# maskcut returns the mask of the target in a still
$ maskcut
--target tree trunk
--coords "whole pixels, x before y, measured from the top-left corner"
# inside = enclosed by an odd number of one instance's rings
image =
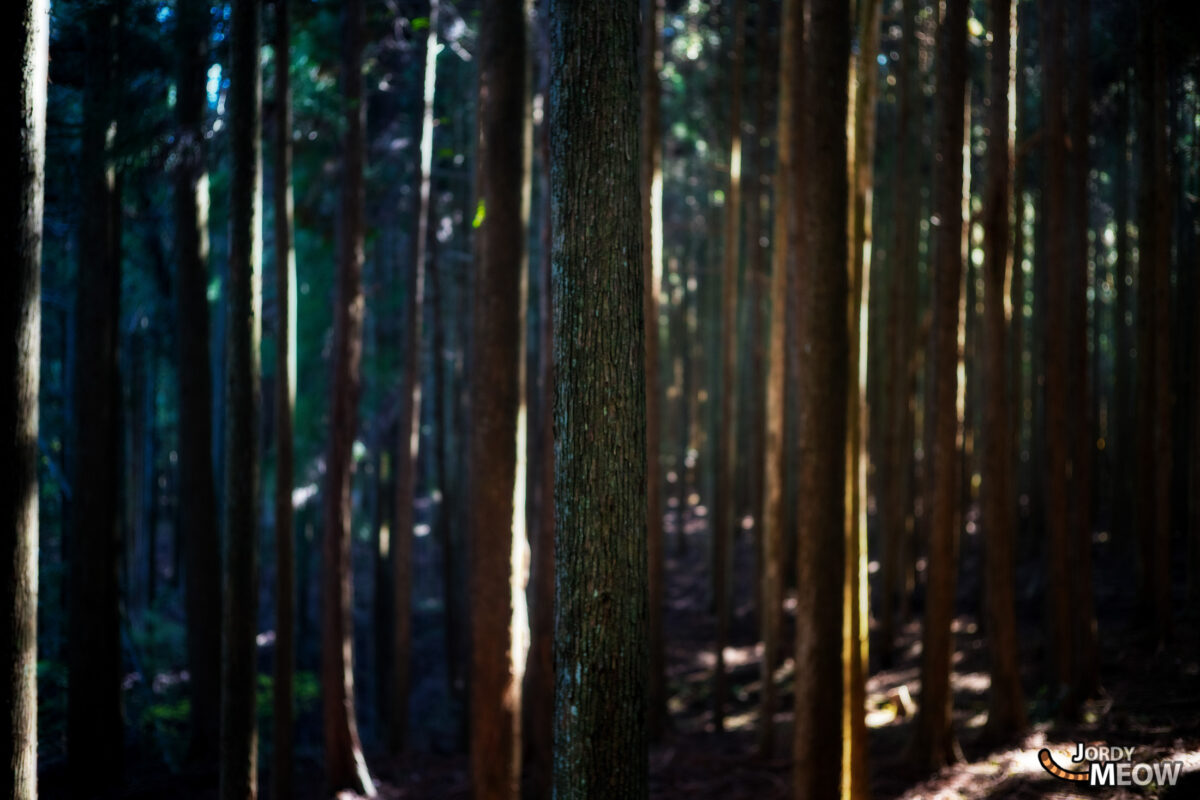
[[[260,4],[254,0],[235,0],[232,13],[230,96],[232,166],[230,187],[229,282],[226,347],[224,534],[226,538],[222,652],[220,800],[252,800],[257,797],[256,650],[258,583],[260,337],[261,333],[261,113]]]
[[[921,670],[921,702],[910,753],[916,767],[934,771],[958,758],[957,746],[951,726],[950,674],[953,646],[951,624],[953,619],[957,564],[960,488],[957,475],[961,464],[955,442],[957,430],[958,356],[957,336],[963,271],[962,246],[963,226],[963,154],[967,51],[966,33],[969,4],[964,0],[948,0],[937,36],[938,68],[936,130],[937,167],[935,171],[933,215],[938,222],[933,234],[933,276],[932,317],[928,350],[931,361],[932,387],[926,399],[926,411],[933,410],[931,495],[928,581]]]
[[[474,276],[470,384],[472,419],[467,467],[472,496],[468,512],[471,643],[470,758],[473,798],[485,800],[516,797],[520,780],[520,673],[524,658],[513,613],[525,609],[514,591],[513,538],[524,539],[524,496],[514,497],[514,486],[524,489],[524,428],[527,410],[521,341],[524,334],[523,257],[525,228],[522,211],[525,101],[525,21],[522,4],[506,0],[486,0],[480,20],[480,40],[477,177],[482,218],[476,236],[476,271]]]
[[[87,44],[79,182],[82,194],[79,241],[88,243],[79,249],[74,362],[74,399],[75,434],[69,580],[68,669],[69,673],[67,733],[69,768],[74,788],[82,795],[105,791],[120,782],[124,748],[120,653],[118,566],[121,550],[119,409],[121,393],[118,367],[120,276],[120,179],[112,152],[116,105],[115,56],[121,5],[114,0],[91,5],[86,16]]]
[[[724,651],[728,643],[731,610],[732,548],[734,525],[734,502],[736,451],[736,382],[738,278],[740,260],[742,139],[741,132],[741,113],[744,64],[746,0],[734,0],[734,37],[731,69],[729,190],[725,198],[724,243],[721,289],[721,379],[716,393],[720,398],[719,424],[717,431],[715,468],[717,484],[713,502],[714,508],[712,534],[714,541],[712,570],[716,611],[715,674],[713,699],[715,727],[723,731],[725,707],[728,693]]]
[[[629,259],[642,248],[638,163],[639,127],[637,56],[638,12],[636,0],[599,4],[565,0],[551,0],[551,138],[556,380],[556,637],[555,796],[561,800],[646,798],[648,794],[648,747],[645,685],[647,670],[646,523],[643,271],[640,259]]]
[[[340,247],[333,316],[332,372],[330,407],[330,437],[323,508],[325,514],[322,571],[323,593],[321,679],[327,788],[374,796],[374,788],[363,756],[357,728],[354,698],[351,540],[353,448],[357,427],[357,407],[360,395],[364,302],[362,286],[364,221],[365,104],[363,94],[362,59],[364,12],[363,0],[351,0],[344,8],[342,83],[345,128],[341,180]]]
[[[643,247],[646,401],[646,466],[649,617],[648,621],[650,666],[647,685],[648,725],[651,739],[657,741],[662,737],[666,701],[663,628],[664,577],[663,554],[663,506],[659,458],[661,450],[659,356],[659,290],[662,272],[662,246],[661,88],[659,75],[662,67],[661,30],[663,0],[642,0],[642,63],[641,86],[642,124],[641,172]]]
[[[1114,179],[1115,249],[1115,266],[1116,302],[1114,314],[1114,390],[1113,439],[1114,451],[1111,495],[1114,499],[1112,524],[1114,540],[1125,553],[1132,553],[1132,501],[1135,497],[1134,484],[1135,447],[1133,390],[1134,376],[1130,320],[1134,312],[1132,304],[1132,281],[1129,238],[1130,150],[1130,119],[1131,91],[1129,74],[1126,69],[1117,99],[1117,121],[1118,155]]]
[[[782,613],[784,542],[784,503],[786,495],[787,468],[785,433],[787,412],[785,383],[789,261],[804,257],[799,245],[801,210],[799,192],[803,187],[802,128],[794,95],[803,85],[803,0],[785,0],[781,10],[780,30],[776,192],[773,211],[771,299],[765,420],[762,574],[760,622],[763,643],[762,682],[759,740],[759,752],[765,759],[774,756],[774,716],[779,704],[774,672],[780,660]]]
[[[433,147],[433,107],[437,58],[438,0],[430,0],[423,76],[423,107],[420,135],[419,203],[405,321],[403,348],[405,354],[397,428],[398,448],[395,512],[396,525],[391,545],[393,570],[394,616],[392,708],[389,723],[389,748],[394,755],[403,752],[407,728],[411,635],[411,593],[413,516],[420,437],[421,409],[421,344],[423,328],[424,287],[430,205],[430,182]]]
[[[1015,376],[1009,368],[1006,280],[1013,258],[1009,250],[1015,116],[1008,99],[1015,94],[1015,0],[990,0],[990,21],[992,32],[987,151],[987,189],[985,194],[984,243],[983,384],[982,526],[986,537],[986,617],[992,680],[988,718],[988,733],[999,741],[1008,741],[1026,726],[1024,698],[1020,680],[1019,651],[1015,614],[1015,502],[1010,403],[1015,396]]]
[[[294,481],[293,452],[293,414],[295,405],[297,368],[296,323],[297,296],[295,251],[293,246],[292,125],[290,79],[290,35],[289,0],[275,0],[274,50],[276,105],[275,158],[273,181],[277,321],[275,335],[276,379],[274,389],[276,440],[275,517],[276,568],[276,631],[274,684],[273,795],[276,800],[285,800],[293,795],[293,749],[295,630],[295,565],[292,493]]]
[[[842,655],[845,578],[845,482],[849,372],[851,364],[847,310],[851,301],[848,270],[847,93],[851,30],[846,5],[836,0],[810,0],[803,107],[806,155],[810,156],[802,188],[805,263],[793,292],[800,294],[799,334],[802,357],[799,373],[799,495],[803,500],[797,512],[798,563],[796,623],[794,781],[796,798],[837,797],[842,785],[843,738],[830,732],[842,730],[844,677]]]
[[[39,529],[37,459],[41,321],[40,279],[43,211],[49,16],[47,0],[24,0],[10,17],[6,35],[9,71],[0,94],[5,116],[0,150],[8,155],[0,175],[6,188],[0,218],[4,220],[3,261],[6,266],[0,279],[0,369],[5,385],[0,395],[0,416],[6,429],[0,458],[10,471],[0,493],[4,517],[0,527],[0,588],[0,652],[5,653],[0,671],[0,705],[4,710],[6,735],[0,748],[0,796],[9,800],[34,800],[37,793],[37,618]]]

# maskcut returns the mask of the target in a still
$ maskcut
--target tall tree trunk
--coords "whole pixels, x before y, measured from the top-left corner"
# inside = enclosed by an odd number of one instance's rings
[[[520,783],[520,681],[524,658],[513,612],[524,613],[524,601],[512,590],[514,538],[524,542],[524,496],[514,497],[514,485],[523,490],[526,405],[522,340],[527,281],[523,269],[525,229],[522,210],[526,97],[525,20],[522,3],[505,0],[485,0],[480,21],[480,42],[477,176],[482,217],[477,234],[473,299],[470,385],[472,417],[467,480],[473,491],[468,513],[471,642],[470,757],[473,797],[477,800],[515,799]]]
[[[853,58],[850,86],[853,97],[848,174],[851,195],[848,208],[850,297],[846,310],[849,332],[850,364],[847,388],[847,422],[845,491],[849,501],[845,509],[846,577],[843,656],[846,682],[843,693],[843,798],[862,800],[869,795],[866,755],[865,682],[868,625],[867,526],[868,411],[867,390],[869,293],[873,231],[872,225],[876,103],[878,68],[880,0],[859,0],[857,5],[858,49]]]
[[[738,278],[740,260],[742,139],[741,130],[742,89],[744,68],[746,0],[734,0],[734,37],[731,69],[729,190],[725,198],[724,243],[721,290],[721,378],[717,393],[720,398],[720,413],[717,433],[715,465],[717,484],[713,502],[714,508],[712,535],[714,539],[712,568],[716,617],[714,704],[714,722],[718,731],[723,730],[725,707],[728,693],[724,654],[729,638],[733,552],[735,468],[736,464],[736,382]]]
[[[365,105],[362,72],[362,54],[365,10],[363,0],[350,0],[344,8],[341,77],[345,127],[341,181],[340,240],[333,323],[330,435],[323,509],[325,514],[322,570],[323,596],[321,681],[327,788],[374,796],[374,788],[366,766],[357,729],[354,695],[351,540],[353,448],[357,427],[357,409],[360,393],[364,303],[362,276],[364,257],[364,219]]]
[[[292,124],[290,80],[290,33],[289,0],[275,0],[274,50],[276,106],[275,163],[273,182],[277,319],[275,335],[276,378],[275,382],[276,470],[275,486],[276,604],[276,631],[274,684],[273,795],[276,800],[285,800],[293,795],[293,750],[295,631],[295,566],[292,491],[294,482],[293,451],[293,415],[295,403],[297,366],[296,321],[297,296],[295,251],[293,243]]]
[[[661,30],[663,0],[642,0],[642,51],[641,97],[642,111],[641,183],[642,197],[646,402],[647,547],[648,551],[649,652],[650,664],[647,686],[648,726],[652,740],[661,739],[666,704],[663,626],[664,578],[663,551],[663,504],[659,458],[661,450],[659,356],[659,306],[658,295],[662,272],[662,230],[661,103],[660,71],[662,67]]]
[[[950,674],[953,646],[951,629],[956,585],[960,489],[957,475],[961,464],[955,442],[957,430],[956,410],[960,295],[963,276],[962,242],[963,230],[963,155],[967,52],[966,30],[969,7],[967,0],[948,0],[937,34],[937,94],[936,135],[937,167],[934,178],[933,216],[939,221],[933,235],[932,314],[928,351],[931,362],[932,387],[926,398],[926,412],[932,411],[932,467],[928,580],[921,672],[921,702],[910,753],[915,766],[933,771],[959,758],[951,724]]]
[[[1064,19],[1063,0],[1042,0],[1043,91],[1045,147],[1044,201],[1047,271],[1045,307],[1048,326],[1044,333],[1045,370],[1045,423],[1047,454],[1046,515],[1048,574],[1050,659],[1057,698],[1062,704],[1058,712],[1069,718],[1074,715],[1073,698],[1068,696],[1074,683],[1072,613],[1073,560],[1068,501],[1068,354],[1065,318],[1068,307],[1065,280],[1068,251],[1068,221],[1066,199],[1067,134],[1065,114],[1065,59],[1063,51]]]
[[[643,269],[639,259],[629,259],[643,247],[637,155],[640,142],[637,63],[638,9],[636,0],[600,4],[570,0],[551,0],[551,135],[556,381],[556,637],[555,796],[561,800],[647,798],[648,762],[645,682],[647,669],[646,524]]]
[[[982,526],[986,537],[986,613],[992,681],[988,717],[989,734],[1002,742],[1010,739],[1026,726],[1024,698],[1020,680],[1019,653],[1015,614],[1015,463],[1011,451],[1013,440],[1009,404],[1013,401],[1016,375],[1010,371],[1006,285],[1013,254],[1009,252],[1015,117],[1009,98],[1014,96],[1016,0],[990,0],[991,49],[987,154],[987,189],[985,194],[984,241],[983,382]]]
[[[8,800],[35,800],[37,787],[37,702],[38,494],[37,457],[41,322],[40,279],[43,211],[49,16],[47,0],[26,0],[13,8],[6,27],[6,77],[0,89],[0,105],[5,115],[0,137],[0,149],[7,155],[0,175],[6,188],[0,218],[4,220],[3,273],[0,282],[0,370],[5,385],[0,395],[0,423],[5,429],[0,457],[10,472],[0,492],[4,518],[0,526],[0,617],[0,652],[4,653],[0,675],[0,705],[4,710],[5,735],[0,750],[0,796]]]
[[[73,785],[80,795],[101,792],[114,786],[121,778],[124,746],[120,654],[118,566],[121,550],[119,409],[121,392],[118,367],[120,283],[120,178],[112,155],[116,124],[116,37],[120,16],[119,1],[93,3],[86,15],[87,43],[80,164],[81,208],[79,261],[77,287],[74,393],[75,441],[71,484],[75,489],[72,501],[68,643],[68,756]]]
[[[1122,84],[1117,99],[1117,160],[1114,183],[1115,247],[1115,266],[1116,301],[1114,313],[1114,411],[1112,418],[1114,452],[1111,495],[1114,499],[1112,525],[1115,542],[1128,553],[1132,543],[1132,500],[1135,496],[1134,491],[1135,440],[1134,427],[1132,336],[1130,321],[1134,311],[1132,304],[1132,282],[1129,235],[1130,155],[1130,106],[1132,102],[1129,72],[1126,68],[1123,72]]]
[[[1069,645],[1074,649],[1072,687],[1077,703],[1087,699],[1099,689],[1097,628],[1092,573],[1093,494],[1092,487],[1096,421],[1092,398],[1100,391],[1099,376],[1090,375],[1090,356],[1088,351],[1089,227],[1089,201],[1088,194],[1090,114],[1090,73],[1089,34],[1091,21],[1090,0],[1076,0],[1074,11],[1074,73],[1070,133],[1071,146],[1070,231],[1072,235],[1070,281],[1068,300],[1070,396],[1075,407],[1070,416],[1074,422],[1070,475],[1073,549],[1070,568],[1074,578],[1070,603],[1074,618],[1070,623],[1075,636]]]
[[[393,660],[394,680],[389,728],[389,748],[394,755],[404,750],[407,727],[411,638],[411,565],[413,516],[420,437],[421,407],[421,344],[423,328],[424,287],[430,205],[430,183],[433,147],[433,106],[436,75],[438,12],[439,0],[430,0],[423,75],[423,106],[420,134],[419,204],[405,319],[403,372],[397,430],[398,448],[395,512],[396,525],[391,546],[393,566],[394,618]]]
[[[787,410],[785,382],[787,341],[786,337],[789,284],[789,262],[804,257],[799,239],[802,205],[799,193],[803,189],[802,121],[797,115],[803,104],[795,102],[797,90],[803,88],[803,0],[785,0],[781,10],[780,31],[776,190],[774,198],[771,298],[765,421],[762,575],[760,622],[763,643],[762,682],[759,740],[760,755],[770,757],[775,749],[774,715],[779,705],[774,672],[780,660],[783,585],[784,535],[788,445],[785,439]]]
[[[232,13],[230,96],[232,164],[230,190],[229,281],[226,346],[224,534],[226,538],[223,609],[220,800],[253,800],[257,795],[256,658],[258,581],[260,340],[261,330],[261,122],[260,3],[255,0],[235,0]]]
[[[849,373],[851,362],[847,309],[850,302],[848,255],[847,105],[851,30],[847,6],[837,0],[810,0],[807,37],[803,113],[805,155],[809,156],[802,193],[805,263],[793,292],[800,295],[799,333],[802,357],[799,372],[799,495],[803,500],[797,512],[798,563],[796,620],[794,782],[796,798],[836,797],[842,786],[843,738],[830,732],[842,730],[844,677],[842,655],[845,579],[845,480]]]

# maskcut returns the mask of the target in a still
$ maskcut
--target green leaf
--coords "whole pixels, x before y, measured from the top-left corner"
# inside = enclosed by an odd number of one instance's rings
[[[478,202],[476,213],[472,224],[473,228],[478,229],[484,221],[486,216],[486,212],[484,200],[481,197]]]
[[[429,17],[417,17],[412,20],[411,23],[413,31],[419,31],[427,29],[429,26]]]

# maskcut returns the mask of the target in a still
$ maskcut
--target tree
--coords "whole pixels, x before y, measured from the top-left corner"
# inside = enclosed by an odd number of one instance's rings
[[[641,79],[642,127],[641,171],[643,247],[646,401],[646,455],[649,624],[648,726],[651,739],[658,740],[662,735],[666,702],[663,620],[664,585],[663,544],[663,507],[659,458],[661,446],[661,394],[659,386],[659,308],[658,295],[662,272],[662,186],[661,95],[660,74],[662,67],[661,35],[663,0],[642,0],[641,47],[643,53]]]
[[[1010,374],[1005,286],[1013,256],[1009,251],[1015,117],[1008,97],[1015,96],[1015,0],[991,0],[990,101],[987,135],[987,182],[984,232],[983,397],[982,523],[986,538],[986,613],[992,680],[988,719],[989,734],[1002,741],[1012,738],[1027,724],[1020,678],[1019,651],[1015,614],[1015,463],[1011,451],[1013,440],[1009,404],[1015,395],[1016,374]]]
[[[260,3],[256,0],[235,0],[232,11],[230,88],[229,92],[231,157],[228,308],[226,338],[224,535],[225,539],[220,740],[220,800],[253,800],[257,795],[256,652],[258,576],[260,339],[261,331],[261,123]]]
[[[649,795],[645,684],[647,664],[645,421],[643,275],[641,259],[642,237],[638,166],[639,128],[637,56],[638,9],[636,0],[600,4],[573,0],[552,0],[550,111],[556,398],[555,518],[557,570],[556,615],[555,796],[563,800],[645,798]]]
[[[360,395],[364,302],[362,283],[364,252],[364,217],[365,105],[362,72],[362,55],[365,8],[362,0],[352,0],[344,6],[342,79],[344,126],[339,253],[335,293],[330,411],[330,433],[324,508],[322,652],[321,672],[326,778],[330,790],[346,789],[373,797],[375,792],[362,752],[357,729],[352,658],[352,593],[350,552],[352,503],[353,447],[357,429],[357,408]]]
[[[41,265],[48,55],[49,5],[45,0],[27,0],[14,6],[6,27],[6,78],[0,86],[0,107],[5,111],[0,146],[7,157],[0,173],[6,189],[0,214],[4,222],[3,248],[5,268],[0,282],[0,368],[5,386],[0,394],[0,423],[4,430],[0,455],[11,471],[0,492],[0,506],[5,517],[0,526],[0,549],[3,567],[0,573],[0,650],[5,654],[0,665],[0,705],[4,710],[6,735],[0,748],[0,796],[9,800],[34,800],[37,788],[37,661],[38,547],[39,535],[37,457],[41,327],[40,272]]]
[[[811,0],[808,21],[803,111],[808,162],[802,191],[805,261],[799,282],[791,291],[800,294],[799,334],[802,357],[799,378],[799,496],[805,499],[797,511],[798,563],[796,621],[794,782],[796,798],[833,798],[841,791],[842,738],[829,732],[842,730],[844,681],[842,653],[845,579],[845,481],[850,347],[847,311],[850,300],[848,265],[847,87],[850,52],[850,20],[845,4],[836,0]]]
[[[421,406],[421,346],[425,289],[425,264],[427,249],[433,145],[433,108],[436,73],[438,16],[439,0],[430,0],[422,85],[423,103],[419,141],[419,202],[409,283],[406,289],[407,307],[401,353],[405,354],[400,390],[397,431],[399,457],[396,473],[395,525],[391,548],[393,572],[394,612],[392,707],[389,722],[389,749],[396,755],[404,750],[408,713],[412,606],[411,561],[414,502],[420,440]]]
[[[86,12],[87,49],[80,156],[81,172],[80,241],[90,245],[80,247],[77,280],[73,410],[75,434],[71,485],[77,488],[72,497],[68,647],[68,759],[76,789],[83,793],[102,791],[118,783],[122,774],[123,742],[118,565],[121,548],[119,520],[120,382],[118,367],[119,317],[121,274],[120,175],[115,164],[113,145],[116,123],[116,42],[121,10],[115,1],[93,3]]]
[[[954,611],[959,515],[959,459],[956,444],[958,382],[957,377],[960,292],[962,279],[964,105],[966,86],[967,46],[966,35],[969,6],[968,0],[948,0],[937,34],[937,97],[936,144],[938,168],[934,179],[933,214],[938,223],[934,231],[932,319],[928,349],[933,383],[927,402],[933,406],[932,498],[927,596],[921,668],[921,700],[910,755],[916,767],[933,771],[958,759],[957,746],[950,726],[951,696],[949,682],[952,651],[951,624]]]
[[[477,168],[480,219],[476,241],[477,265],[473,290],[473,339],[470,389],[473,420],[469,438],[468,482],[474,489],[467,516],[470,551],[471,688],[470,757],[473,796],[479,800],[515,798],[520,782],[520,677],[514,670],[524,657],[513,621],[517,594],[514,590],[514,536],[524,537],[524,495],[514,496],[514,485],[524,490],[523,448],[526,405],[521,338],[524,334],[523,221],[524,140],[526,52],[523,4],[510,0],[486,0],[480,21],[480,61]]]
[[[292,231],[293,211],[292,174],[292,121],[290,80],[290,25],[288,0],[274,0],[275,22],[273,45],[275,69],[276,118],[273,187],[277,316],[275,342],[276,369],[275,392],[276,475],[275,479],[276,615],[275,669],[274,678],[274,798],[281,800],[292,797],[295,633],[295,567],[292,493],[293,485],[293,418],[296,390],[296,265]]]
[[[174,173],[175,237],[178,263],[175,281],[179,393],[179,497],[186,512],[179,515],[180,537],[186,550],[185,591],[191,722],[190,756],[199,763],[215,764],[220,720],[220,548],[212,457],[212,380],[209,348],[208,281],[207,173],[205,162],[204,116],[207,102],[205,84],[207,77],[210,4],[205,0],[186,0],[178,5],[176,18],[177,88],[176,106],[178,159]]]

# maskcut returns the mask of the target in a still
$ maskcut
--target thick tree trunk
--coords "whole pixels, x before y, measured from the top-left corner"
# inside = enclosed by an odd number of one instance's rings
[[[836,0],[810,0],[803,110],[805,152],[809,158],[802,188],[805,263],[793,292],[800,294],[799,338],[802,353],[799,375],[799,495],[803,500],[797,512],[798,563],[796,623],[794,781],[796,799],[836,797],[842,788],[843,737],[830,733],[842,730],[844,677],[842,653],[845,589],[845,481],[849,374],[851,363],[847,310],[851,299],[848,272],[847,87],[850,52],[850,19],[845,4]]]
[[[4,269],[0,281],[0,367],[5,387],[0,392],[0,422],[4,427],[0,459],[10,470],[0,495],[4,518],[0,525],[0,652],[4,653],[0,675],[0,705],[4,710],[4,736],[0,749],[0,797],[10,800],[34,800],[37,793],[37,703],[38,493],[37,458],[41,323],[40,276],[42,241],[49,17],[47,0],[25,0],[14,8],[5,30],[5,80],[0,86],[0,107],[4,114],[0,151],[6,155],[0,178],[6,189],[0,209]]]
[[[473,424],[470,429],[467,483],[473,488],[468,514],[471,642],[470,759],[473,797],[477,800],[516,798],[520,779],[520,673],[524,656],[514,623],[517,598],[512,590],[514,537],[524,538],[524,496],[514,500],[514,484],[523,488],[524,474],[517,469],[523,447],[526,404],[521,338],[524,334],[523,259],[525,229],[522,208],[525,96],[525,21],[522,4],[508,0],[485,0],[480,21],[479,127],[477,176],[482,217],[476,236],[476,266],[473,294],[471,365],[469,375]]]
[[[232,13],[230,96],[232,164],[230,206],[228,320],[226,348],[224,533],[226,538],[223,607],[220,800],[253,800],[257,795],[256,654],[258,582],[260,337],[261,333],[261,116],[260,3],[255,0],[235,0]]]
[[[721,380],[716,394],[720,397],[719,424],[717,430],[715,469],[717,484],[713,502],[714,510],[712,534],[714,541],[712,569],[716,615],[714,702],[714,720],[717,731],[723,730],[725,707],[728,693],[724,651],[728,643],[731,608],[732,556],[737,427],[736,422],[736,384],[738,277],[740,260],[742,140],[741,129],[742,90],[744,67],[746,1],[734,0],[734,33],[730,85],[730,127],[729,188],[725,198],[724,243],[721,288]]]
[[[990,22],[992,33],[990,76],[984,232],[983,395],[982,523],[986,541],[986,616],[992,679],[988,720],[989,735],[1006,742],[1027,725],[1021,681],[1015,612],[1015,462],[1013,458],[1010,405],[1016,376],[1010,372],[1006,283],[1013,257],[1009,250],[1015,121],[1010,101],[1015,73],[1015,0],[990,0]]]
[[[411,638],[411,592],[413,512],[420,439],[421,405],[421,366],[425,273],[430,205],[430,183],[433,147],[433,107],[437,58],[438,0],[430,0],[423,75],[423,107],[419,140],[420,145],[419,202],[407,303],[408,307],[403,342],[405,356],[397,427],[398,449],[395,510],[396,525],[391,544],[393,568],[394,615],[392,707],[389,722],[389,748],[394,755],[404,750],[407,727]]]
[[[274,389],[276,454],[275,502],[276,588],[276,630],[273,709],[274,732],[273,749],[273,798],[285,800],[293,795],[293,747],[295,635],[295,566],[292,492],[294,480],[293,453],[293,416],[296,392],[297,357],[296,348],[296,317],[297,297],[295,252],[293,244],[292,137],[291,95],[289,78],[290,50],[289,0],[275,0],[274,50],[276,103],[275,160],[273,183],[277,319],[275,335],[276,376]]]
[[[967,0],[948,0],[938,31],[938,75],[936,127],[937,168],[935,172],[933,214],[939,225],[934,229],[932,317],[928,349],[932,381],[925,411],[933,410],[931,493],[928,583],[921,669],[921,702],[910,753],[916,767],[933,771],[958,758],[957,745],[951,727],[950,673],[953,647],[951,627],[954,611],[960,508],[959,471],[961,464],[956,444],[959,351],[956,339],[959,326],[961,284],[963,277],[963,152],[967,51],[966,32],[969,7]]]
[[[783,587],[784,536],[787,466],[785,433],[787,412],[785,384],[789,262],[804,257],[799,246],[803,160],[801,154],[802,126],[797,114],[802,104],[794,102],[796,93],[803,85],[803,0],[785,0],[781,10],[780,35],[776,189],[774,199],[771,298],[765,417],[764,480],[760,622],[763,643],[762,682],[759,739],[759,754],[768,759],[775,752],[774,716],[779,704],[774,672],[780,661]]]
[[[646,432],[647,526],[650,666],[647,685],[648,725],[652,741],[661,738],[666,710],[663,627],[664,577],[663,552],[663,504],[659,458],[661,449],[659,357],[659,307],[658,294],[662,272],[662,246],[661,90],[659,74],[662,66],[661,37],[662,0],[642,0],[642,66],[641,73],[642,135],[641,157],[643,248],[646,402]]]
[[[86,15],[87,45],[79,180],[82,196],[79,240],[89,245],[79,248],[74,363],[74,396],[75,438],[72,479],[68,648],[68,758],[73,784],[79,795],[105,791],[120,781],[124,747],[121,689],[118,568],[121,549],[119,518],[120,482],[119,406],[121,393],[118,368],[120,276],[120,180],[112,152],[116,105],[115,54],[120,8],[116,1],[93,3]]]
[[[357,407],[360,395],[364,304],[362,277],[364,258],[364,210],[365,112],[362,71],[364,12],[363,0],[351,0],[343,9],[343,56],[341,76],[345,127],[341,179],[340,250],[336,280],[333,324],[330,435],[323,509],[325,515],[322,570],[323,595],[321,679],[327,788],[374,796],[374,788],[363,756],[357,728],[354,698],[351,540],[353,449],[357,428]]]
[[[556,628],[555,796],[561,800],[635,800],[648,797],[646,682],[647,658],[645,423],[643,275],[641,260],[629,256],[642,250],[638,164],[639,128],[637,56],[638,12],[636,0],[600,4],[573,0],[551,0],[551,133],[556,385],[556,554],[558,558]]]

